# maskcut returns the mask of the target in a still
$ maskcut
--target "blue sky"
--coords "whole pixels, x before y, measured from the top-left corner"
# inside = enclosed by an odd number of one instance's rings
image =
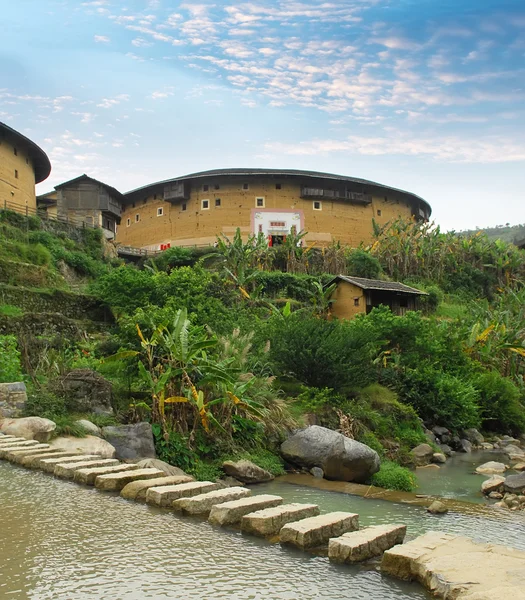
[[[525,6],[521,0],[340,0],[329,2],[278,0],[183,2],[168,0],[20,0],[3,3],[0,48],[0,119],[29,136],[47,151],[53,163],[52,177],[37,188],[41,194],[64,180],[86,173],[125,191],[158,180],[206,169],[225,167],[305,168],[366,178],[414,192],[431,202],[434,219],[446,229],[525,222]]]

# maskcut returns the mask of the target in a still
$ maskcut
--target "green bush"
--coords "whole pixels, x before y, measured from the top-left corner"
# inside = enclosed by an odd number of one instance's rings
[[[7,382],[16,382],[21,381],[22,377],[21,355],[18,349],[16,337],[12,335],[0,335],[0,383]]]
[[[29,392],[24,411],[26,416],[38,416],[46,418],[56,417],[67,413],[65,399],[55,395],[46,390],[33,390]]]
[[[479,392],[479,400],[482,424],[482,428],[487,431],[519,433],[525,430],[525,407],[520,400],[520,390],[513,382],[494,371],[489,371],[477,376],[474,381],[474,385]]]
[[[13,317],[17,317],[23,315],[24,311],[17,306],[12,305],[8,304],[0,305],[0,316]]]
[[[355,249],[350,251],[347,258],[347,271],[350,276],[373,279],[377,279],[381,275],[382,269],[379,260],[368,252],[362,249]]]
[[[209,481],[214,482],[221,478],[223,474],[221,467],[217,464],[214,463],[204,462],[197,460],[189,470],[188,473],[192,475],[197,481]]]
[[[387,489],[411,492],[417,488],[417,478],[410,470],[391,461],[385,461],[381,463],[380,470],[372,476],[371,481],[373,485]]]
[[[42,244],[38,243],[30,246],[31,259],[31,263],[42,266],[49,266],[52,262],[52,256],[50,251]]]
[[[153,424],[152,427],[154,438],[156,451],[159,459],[179,468],[188,473],[194,469],[197,461],[197,456],[195,452],[189,448],[187,438],[176,432],[172,431],[167,435],[167,440],[163,435],[161,427],[157,424]]]
[[[250,461],[269,472],[275,476],[279,476],[285,474],[283,459],[269,450],[263,449],[257,449],[250,452],[241,452],[230,459],[233,460],[240,460],[244,459]],[[229,460],[229,458],[225,458],[224,460]]]

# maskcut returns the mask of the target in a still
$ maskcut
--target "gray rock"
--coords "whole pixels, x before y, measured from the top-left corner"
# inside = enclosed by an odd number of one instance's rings
[[[410,453],[413,458],[414,462],[417,466],[424,466],[430,463],[432,459],[434,452],[433,448],[428,444],[420,444],[411,450]]]
[[[447,458],[446,458],[445,454],[441,453],[434,453],[432,457],[432,462],[438,464],[442,464],[446,463]]]
[[[431,431],[429,430],[425,430],[425,432],[424,432],[427,439],[430,444],[434,444],[438,442],[438,441],[435,434]]]
[[[73,412],[85,413],[112,414],[113,410],[111,403],[112,391],[112,384],[98,373],[90,369],[74,369],[64,376],[59,378],[54,384],[54,391],[65,398],[69,410]]]
[[[156,458],[156,455],[151,424],[144,422],[135,424],[114,426],[110,426],[102,428],[103,438],[116,448],[116,457],[122,460],[128,460],[135,461],[146,458]]]
[[[217,481],[219,482],[216,482],[225,488],[232,487],[237,487],[242,486],[242,482],[239,481],[233,477],[227,476]]]
[[[441,444],[440,447],[441,450],[443,454],[448,457],[452,456],[455,454],[451,447],[449,445],[445,444]]]
[[[465,430],[463,435],[465,439],[466,439],[470,442],[475,446],[481,446],[485,441],[483,436],[477,429],[473,428],[468,428],[470,429]]]
[[[433,514],[444,514],[448,512],[448,510],[444,503],[441,502],[437,500],[435,500],[428,506],[426,510],[430,513]]]
[[[506,454],[510,457],[516,457],[525,456],[525,452],[519,447],[514,444],[507,444],[509,445],[504,446],[503,450],[505,454]]]
[[[481,448],[484,450],[493,450],[494,448],[494,444],[485,442],[481,444]]]
[[[314,425],[298,431],[289,437],[281,446],[281,452],[286,461],[292,464],[309,468],[318,467],[322,469],[326,478],[335,480],[363,482],[380,469],[380,460],[377,452],[366,445],[346,437],[339,433],[326,428]]]
[[[507,470],[507,466],[503,463],[492,461],[487,462],[481,465],[476,468],[476,472],[482,474],[499,474],[503,473]]]
[[[240,460],[238,461],[225,461],[222,466],[225,473],[241,482],[250,484],[266,482],[273,480],[274,478],[272,474],[258,466],[252,462],[247,460]]]
[[[0,418],[16,418],[21,416],[24,412],[27,400],[27,393],[25,383],[21,382],[15,382],[11,383],[0,383]]]
[[[461,439],[458,448],[459,451],[465,453],[470,453],[472,450],[472,446],[471,442],[466,439]]]
[[[453,443],[453,436],[452,436],[449,434],[445,434],[441,436],[441,443],[444,444],[448,444]]]
[[[90,421],[85,419],[81,419],[77,421],[76,420],[76,424],[81,426],[86,432],[90,434],[98,437],[102,437],[102,432],[100,428],[96,425]]]
[[[314,467],[310,469],[310,473],[313,477],[321,479],[324,478],[324,473],[322,469],[318,467]]]
[[[481,485],[481,492],[484,494],[489,494],[494,492],[498,492],[502,490],[505,481],[505,477],[499,475],[495,475],[484,481]]]
[[[447,428],[439,426],[435,426],[432,430],[435,435],[440,438],[444,435],[448,435],[451,433],[450,432]]]
[[[5,434],[24,438],[28,440],[36,440],[40,442],[45,442],[50,440],[52,435],[56,428],[56,424],[52,421],[48,419],[39,417],[23,417],[25,418],[5,419],[0,422],[0,430]]]
[[[519,494],[525,492],[525,472],[515,475],[510,475],[505,478],[504,487],[505,491],[510,492],[514,494]]]
[[[185,476],[189,477],[183,470],[159,459],[153,458],[148,458],[141,460],[136,463],[139,468],[155,468],[161,471],[168,476]]]

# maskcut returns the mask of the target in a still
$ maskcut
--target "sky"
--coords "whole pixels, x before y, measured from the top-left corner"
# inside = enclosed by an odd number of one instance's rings
[[[125,192],[148,183],[206,169],[233,167],[291,168],[317,170],[368,179],[417,193],[433,206],[433,219],[446,230],[525,222],[525,4],[520,0],[339,0],[333,2],[281,0],[182,2],[170,0],[3,0],[0,46],[0,120],[35,140],[49,155],[53,169],[50,178],[38,186],[37,193],[47,192],[57,184],[85,173]]]

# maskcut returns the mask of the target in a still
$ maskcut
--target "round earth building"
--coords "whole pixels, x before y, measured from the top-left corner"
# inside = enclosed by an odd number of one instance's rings
[[[263,234],[271,245],[279,244],[292,232],[306,232],[305,242],[323,247],[334,241],[353,246],[372,240],[374,221],[381,226],[396,218],[428,220],[432,209],[427,202],[415,194],[370,181],[345,176],[309,171],[266,169],[223,169],[195,173],[180,178],[158,182],[125,193],[121,224],[117,233],[117,241],[124,245],[156,250],[172,246],[211,246],[221,234],[230,237],[239,229],[245,239],[251,234]]]

